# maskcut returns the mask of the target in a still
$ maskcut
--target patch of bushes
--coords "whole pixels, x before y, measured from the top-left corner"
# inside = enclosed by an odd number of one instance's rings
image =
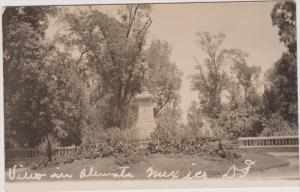
[[[132,137],[130,132],[126,132],[122,131],[118,128],[111,128],[102,133],[98,135],[97,140],[89,141],[84,142],[79,151],[77,155],[80,158],[89,159],[102,158],[114,156],[115,157],[127,152],[133,148],[134,148],[136,144],[132,142]]]
[[[126,152],[122,153],[117,156],[116,157],[115,163],[118,165],[122,166],[127,165],[134,164],[143,161],[145,157],[149,155],[150,154],[148,150],[145,148],[140,147],[136,145],[134,145],[130,147]]]
[[[78,158],[87,159],[103,158],[110,157],[115,157],[115,163],[121,166],[139,162],[143,160],[145,156],[149,155],[149,152],[146,147],[142,147],[136,142],[132,141],[133,136],[132,132],[128,131],[122,131],[118,128],[111,128],[99,134],[96,140],[87,140],[83,144],[78,152],[77,156]]]
[[[224,111],[219,115],[219,118],[217,122],[218,126],[222,128],[223,132],[230,140],[234,140],[240,137],[254,137],[260,135],[264,127],[264,119],[262,115],[260,115],[258,111],[254,108],[250,106],[243,106],[238,108]]]
[[[228,144],[220,142],[221,141],[215,141],[209,143],[205,146],[203,151],[204,155],[208,155],[213,158],[217,158],[219,157],[223,159],[233,160],[241,158],[241,155],[237,152],[238,150],[234,147],[228,143]]]
[[[234,148],[218,139],[218,137],[205,137],[200,134],[188,134],[185,132],[171,132],[158,126],[155,132],[151,136],[150,141],[142,147],[139,144],[132,141],[132,135],[128,132],[124,132],[117,128],[111,128],[99,135],[97,141],[83,143],[80,150],[78,151],[77,158],[88,159],[115,157],[115,163],[122,166],[143,161],[146,156],[157,153],[164,154],[187,155],[211,156],[212,157],[228,159],[236,159],[240,157]]]
[[[172,154],[176,154],[197,155],[207,155],[213,157],[218,157],[226,159],[237,159],[241,157],[240,155],[234,147],[228,143],[224,142],[218,137],[204,137],[200,135],[176,134],[170,134],[162,129],[157,129],[152,135],[149,143],[148,144],[148,149],[150,153]]]
[[[289,122],[284,120],[282,116],[278,113],[274,113],[270,115],[269,118],[265,119],[265,127],[261,134],[263,136],[274,136],[291,135],[298,135],[298,129],[297,125],[289,123]]]
[[[75,157],[71,156],[64,156],[66,157],[53,158],[52,161],[48,161],[47,159],[36,160],[38,161],[33,162],[31,166],[29,167],[33,170],[45,168],[55,167],[60,166],[64,164],[68,164],[73,162],[75,161]]]

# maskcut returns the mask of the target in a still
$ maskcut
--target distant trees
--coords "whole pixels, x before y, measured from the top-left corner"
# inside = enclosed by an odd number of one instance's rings
[[[260,68],[253,66],[249,66],[246,62],[246,58],[248,54],[238,49],[221,49],[220,47],[225,38],[225,34],[221,33],[216,35],[206,32],[196,34],[199,38],[197,43],[207,55],[209,58],[205,58],[203,63],[201,63],[196,59],[197,65],[196,64],[197,73],[191,76],[192,90],[198,91],[199,95],[200,105],[202,109],[201,111],[209,117],[214,118],[218,118],[218,114],[222,111],[222,97],[224,97],[226,91],[229,95],[229,102],[233,105],[243,104],[251,101],[251,97],[255,93],[254,81],[258,79],[260,72]],[[244,102],[240,101],[244,100]]]
[[[207,55],[207,57],[202,65],[198,60],[195,61],[199,64],[196,67],[197,73],[191,76],[192,90],[198,91],[202,110],[208,117],[216,118],[221,111],[221,92],[225,89],[226,81],[226,75],[224,69],[222,68],[224,64],[224,56],[223,52],[220,47],[225,38],[225,34],[221,33],[214,35],[205,31],[204,33],[198,33],[196,34],[198,38],[197,43],[201,48]]]
[[[199,128],[203,126],[203,118],[204,118],[202,113],[201,112],[198,102],[195,100],[193,100],[190,105],[189,110],[188,108],[187,121],[187,127],[191,129],[191,131],[195,133],[196,132],[200,129]]]
[[[203,63],[196,60],[197,64],[196,66],[197,72],[191,76],[192,90],[198,91],[199,95],[199,104],[194,100],[192,104],[188,116],[188,125],[196,129],[201,129],[203,125],[203,120],[215,122],[210,125],[216,134],[221,131],[227,133],[227,136],[232,139],[240,136],[244,136],[248,135],[255,136],[261,132],[262,128],[262,118],[258,115],[256,115],[260,101],[256,86],[260,73],[260,68],[255,66],[249,66],[246,61],[248,54],[239,49],[221,49],[221,45],[225,39],[225,34],[221,33],[215,35],[208,32],[204,32],[195,34],[200,38],[197,42],[208,57],[204,59]]]
[[[248,54],[238,49],[221,49],[219,48],[225,38],[224,34],[215,35],[208,33],[196,33],[199,38],[197,42],[208,57],[201,63],[197,61],[197,73],[192,76],[192,89],[198,91],[200,105],[197,109],[194,101],[188,116],[188,123],[191,126],[195,125],[195,119],[209,118],[213,118],[224,131],[231,140],[241,136],[256,136],[260,134],[267,135],[285,135],[297,133],[298,109],[297,104],[297,86],[296,37],[296,14],[295,2],[291,1],[285,1],[283,2],[278,2],[274,7],[271,14],[273,25],[278,27],[279,31],[280,41],[287,47],[288,51],[283,53],[282,57],[275,63],[273,67],[266,72],[263,86],[264,90],[263,95],[259,94],[259,84],[260,68],[255,66],[249,66],[246,61]],[[200,128],[200,123],[197,123]]]
[[[233,63],[231,67],[231,71],[233,74],[234,81],[237,83],[234,85],[237,90],[242,89],[243,93],[242,93],[244,98],[243,99],[241,98],[242,101],[247,104],[255,104],[255,100],[253,100],[256,93],[256,89],[255,84],[257,80],[258,82],[259,76],[261,71],[259,67],[255,66],[249,66],[246,61],[246,59],[248,56],[248,54],[240,50],[229,50],[229,52],[233,53],[233,58],[231,58]]]

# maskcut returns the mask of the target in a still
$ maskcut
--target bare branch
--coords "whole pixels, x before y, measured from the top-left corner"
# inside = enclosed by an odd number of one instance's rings
[[[132,14],[130,9],[130,12],[128,26],[126,34],[126,38],[128,38],[130,34],[132,27],[133,24],[136,16],[137,10],[138,12],[139,4],[137,4],[134,10],[133,15]]]

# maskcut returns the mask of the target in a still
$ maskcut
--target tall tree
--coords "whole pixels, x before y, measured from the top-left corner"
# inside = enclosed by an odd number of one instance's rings
[[[171,45],[165,42],[159,40],[155,40],[151,42],[151,43],[149,48],[145,50],[144,55],[145,55],[145,59],[148,65],[149,83],[148,81],[149,91],[154,95],[155,99],[154,115],[157,116],[160,111],[169,104],[175,100],[179,100],[179,92],[181,84],[181,80],[182,72],[178,68],[175,63],[171,62],[170,56],[171,52]]]
[[[203,113],[212,118],[217,118],[217,117],[221,110],[221,94],[225,87],[226,83],[226,74],[223,68],[224,62],[224,55],[223,51],[220,47],[223,42],[225,38],[225,34],[221,33],[215,35],[208,32],[201,33],[196,33],[198,38],[197,43],[208,57],[201,63],[197,60],[195,61],[199,64],[196,67],[197,73],[191,76],[192,90],[198,91],[199,95],[200,103]]]
[[[77,71],[76,65],[74,65],[75,61],[71,58],[71,53],[65,52],[61,52],[56,49],[47,55],[45,62],[45,67],[39,78],[41,82],[46,82],[46,87],[48,95],[43,99],[43,103],[47,104],[48,110],[47,112],[50,117],[51,125],[52,127],[51,132],[56,134],[59,138],[62,145],[70,145],[74,144],[78,145],[81,141],[81,130],[79,125],[80,121],[81,109],[81,98],[84,97],[82,89],[86,88],[81,80],[80,75]]]
[[[297,109],[297,71],[296,67],[297,65],[296,58],[292,54],[284,53],[282,57],[275,64],[274,68],[269,71],[266,75],[266,80],[264,93],[263,98],[264,104],[267,111],[272,113],[279,112],[283,117],[283,118],[291,123],[297,123],[297,118],[298,114]]]
[[[105,109],[107,118],[105,122],[105,127],[119,127],[124,128],[126,119],[127,109],[135,94],[139,92],[141,87],[140,70],[141,57],[140,56],[144,45],[147,32],[152,22],[149,14],[151,9],[150,5],[141,5],[129,5],[120,10],[120,20],[110,17],[91,7],[90,10],[81,10],[78,14],[74,13],[67,13],[64,18],[64,22],[66,22],[66,28],[69,33],[62,37],[67,39],[79,52],[81,65],[86,66],[95,71],[101,83],[101,89],[99,92],[98,97],[94,98],[96,102],[106,97],[108,105]]]
[[[273,113],[278,112],[283,118],[285,120],[292,124],[297,125],[298,114],[297,99],[297,67],[296,54],[297,50],[296,35],[296,6],[294,1],[283,1],[277,3],[274,7],[271,14],[273,25],[278,27],[278,33],[280,37],[280,41],[288,48],[287,52],[283,53],[282,57],[277,61],[272,69],[270,69],[266,75],[266,80],[264,96],[264,103],[267,113]]]
[[[246,59],[249,55],[243,51],[238,49],[228,49],[230,50],[225,50],[225,51],[229,57],[229,58],[232,62],[231,71],[234,75],[233,78],[237,83],[243,91],[242,95],[244,96],[244,102],[247,104],[251,104],[253,95],[253,91],[255,92],[256,89],[255,84],[258,80],[261,70],[259,67],[255,66],[249,66],[246,61]],[[234,83],[230,85],[236,87]],[[228,88],[231,89],[233,88]]]
[[[71,13],[67,12],[61,20],[65,27],[67,33],[61,34],[59,38],[64,46],[71,47],[78,52],[78,62],[75,62],[81,67],[83,71],[89,71],[90,75],[87,79],[97,82],[95,88],[87,96],[86,108],[96,107],[101,117],[97,117],[102,120],[103,128],[116,127],[127,128],[133,126],[134,116],[134,98],[141,90],[141,65],[143,58],[148,65],[148,69],[149,81],[147,85],[150,91],[155,97],[156,105],[154,111],[155,115],[169,103],[178,98],[178,92],[181,82],[181,73],[175,64],[170,61],[171,46],[168,43],[157,40],[152,42],[149,48],[144,50],[144,48],[147,32],[152,22],[150,16],[151,6],[139,4],[137,5],[129,5],[122,7],[119,11],[120,18],[111,17],[98,11],[94,6],[87,10],[79,10],[78,13]],[[84,112],[83,116],[85,127],[91,124],[88,119],[84,117],[88,113]]]
[[[7,7],[3,14],[3,31],[4,67],[4,91],[5,113],[5,141],[6,147],[18,147],[34,146],[40,140],[40,136],[49,130],[49,117],[47,113],[47,106],[42,102],[47,94],[45,82],[40,82],[39,77],[40,71],[43,70],[43,60],[54,47],[45,40],[45,31],[48,25],[48,15],[56,12],[56,8],[44,7]]]
[[[295,1],[289,0],[286,1],[278,2],[273,8],[271,15],[273,25],[278,27],[278,33],[280,37],[280,41],[287,47],[289,52],[295,57],[296,57],[297,50],[296,31],[296,6]]]

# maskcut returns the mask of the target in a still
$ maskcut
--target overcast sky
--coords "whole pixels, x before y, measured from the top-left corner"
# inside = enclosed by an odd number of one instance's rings
[[[190,80],[186,77],[194,73],[195,63],[193,57],[197,57],[201,62],[206,56],[196,44],[196,32],[207,31],[213,33],[222,32],[226,34],[226,38],[222,46],[224,48],[239,48],[251,54],[247,62],[251,65],[255,65],[260,66],[263,72],[270,68],[280,57],[285,48],[279,41],[277,32],[277,28],[272,26],[272,21],[270,15],[273,7],[276,2],[271,2],[239,2],[217,3],[193,3],[171,4],[154,4],[151,16],[153,21],[150,30],[148,42],[154,39],[160,39],[169,42],[172,46],[172,51],[171,60],[176,63],[183,73],[183,78],[182,87],[180,92],[181,96],[181,108],[183,111],[183,118],[185,121],[188,108],[192,100],[197,98],[197,93],[191,90]],[[118,5],[102,5],[96,7],[104,12],[115,15]],[[49,31],[54,32],[55,25],[51,26]]]

